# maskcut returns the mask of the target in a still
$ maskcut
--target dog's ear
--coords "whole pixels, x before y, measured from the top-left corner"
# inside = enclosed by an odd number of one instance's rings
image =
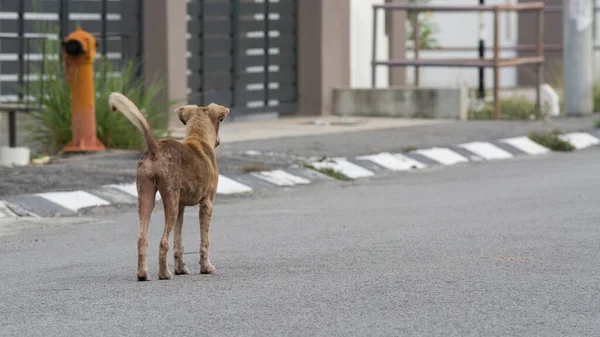
[[[228,115],[229,111],[229,109],[211,102],[208,106],[211,117],[215,120],[219,122],[223,122]]]
[[[202,109],[202,107],[188,105],[177,108],[175,111],[180,121],[185,125],[187,124],[187,123],[194,113],[198,112],[199,109]]]

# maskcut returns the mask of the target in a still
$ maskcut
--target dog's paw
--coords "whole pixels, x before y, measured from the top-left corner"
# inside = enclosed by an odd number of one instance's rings
[[[144,272],[139,272],[137,273],[137,277],[138,281],[150,281],[150,279],[149,275],[147,271],[142,271]]]
[[[167,271],[159,273],[159,279],[162,280],[171,280],[173,279],[173,275],[168,269]]]
[[[214,266],[212,264],[208,263],[206,264],[201,264],[201,274],[212,274],[216,272],[216,270]]]
[[[177,268],[176,267],[175,274],[178,275],[185,275],[189,274],[189,272],[188,268],[184,265]]]

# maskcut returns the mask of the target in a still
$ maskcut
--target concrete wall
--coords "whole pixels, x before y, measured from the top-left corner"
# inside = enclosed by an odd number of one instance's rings
[[[334,114],[344,116],[362,116],[383,117],[416,118],[467,119],[468,100],[466,88],[392,88],[366,88],[362,89],[352,88],[336,88],[333,93],[334,109]]]

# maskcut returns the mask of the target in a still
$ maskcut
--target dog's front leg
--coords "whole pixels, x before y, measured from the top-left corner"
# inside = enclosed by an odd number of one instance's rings
[[[207,198],[200,205],[200,213],[199,217],[200,221],[201,243],[200,248],[200,269],[202,274],[211,274],[215,272],[215,269],[210,262],[209,253],[210,239],[209,234],[209,230],[212,214],[212,210],[213,206],[211,200]]]
[[[183,217],[184,213],[185,206],[179,204],[179,213],[175,224],[174,235],[174,254],[175,274],[178,275],[189,274],[189,271],[184,262],[183,255],[184,249],[181,238],[182,234]]]

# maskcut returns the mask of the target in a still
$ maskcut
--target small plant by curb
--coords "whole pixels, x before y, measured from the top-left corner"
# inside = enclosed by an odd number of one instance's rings
[[[531,140],[553,151],[560,151],[567,152],[574,151],[575,147],[567,141],[566,141],[559,137],[563,134],[559,130],[554,130],[546,133],[531,132],[528,136]]]
[[[500,98],[500,111],[502,120],[536,120],[542,117],[538,111],[537,111],[535,103],[529,100],[524,96],[520,95],[516,95],[510,98]],[[494,113],[494,106],[493,102],[478,103],[474,101],[468,112],[468,120],[492,120]],[[478,104],[481,106],[476,106]]]
[[[596,128],[600,128],[600,119],[597,119],[595,122],[595,126]]]
[[[317,168],[310,164],[306,163],[302,165],[306,168],[314,170],[336,179],[336,180],[347,181],[351,180],[350,178],[335,170],[330,168]]]

